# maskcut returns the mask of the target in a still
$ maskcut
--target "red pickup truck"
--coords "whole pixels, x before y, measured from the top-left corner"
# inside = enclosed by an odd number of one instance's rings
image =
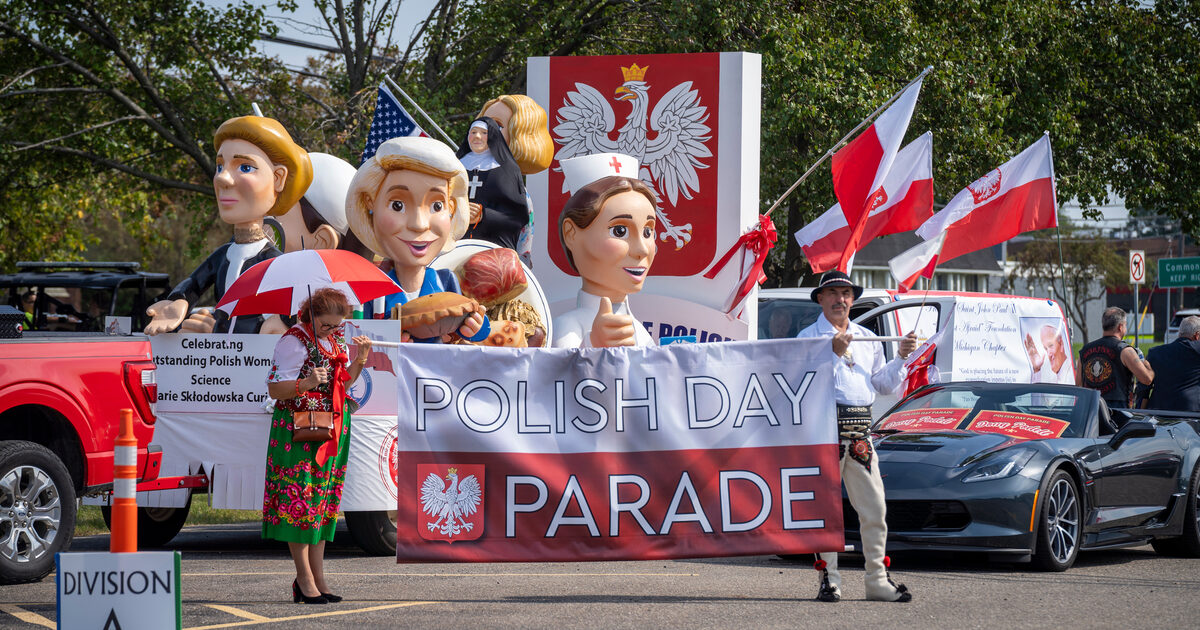
[[[3,305],[0,310],[0,345],[0,584],[39,580],[53,570],[55,553],[68,549],[74,533],[79,496],[109,492],[113,481],[113,459],[121,408],[134,410],[134,429],[139,443],[138,470],[142,481],[157,479],[160,461],[156,447],[149,447],[155,422],[156,383],[149,339],[142,335],[116,336],[93,332],[27,331],[22,311]]]

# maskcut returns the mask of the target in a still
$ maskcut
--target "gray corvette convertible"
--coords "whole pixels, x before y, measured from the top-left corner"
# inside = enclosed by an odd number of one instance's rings
[[[1009,560],[1030,560],[1041,569],[1061,572],[1073,565],[1080,551],[1151,543],[1159,553],[1200,557],[1200,414],[1150,411],[1109,410],[1094,390],[1062,385],[951,383],[929,386],[911,394],[878,420],[873,428],[887,498],[888,548],[984,552]],[[844,511],[848,541],[856,541],[858,524],[853,510]]]

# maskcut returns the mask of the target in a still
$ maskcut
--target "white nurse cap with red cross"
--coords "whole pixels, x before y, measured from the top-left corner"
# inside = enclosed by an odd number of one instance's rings
[[[560,164],[564,177],[564,183],[572,195],[583,187],[604,177],[613,176],[620,176],[638,178],[639,163],[638,159],[627,155],[615,153],[601,153],[562,160]]]

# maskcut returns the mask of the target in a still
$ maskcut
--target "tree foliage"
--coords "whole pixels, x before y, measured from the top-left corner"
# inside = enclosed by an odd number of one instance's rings
[[[934,131],[936,201],[942,202],[1049,131],[1053,142],[1059,201],[1077,198],[1088,209],[1115,191],[1134,205],[1177,219],[1195,236],[1192,210],[1200,198],[1200,53],[1196,7],[1187,2],[1029,0],[1018,4],[976,0],[784,1],[551,0],[438,0],[411,33],[396,33],[396,15],[412,10],[403,0],[313,0],[322,18],[310,28],[334,38],[334,52],[313,56],[304,72],[290,73],[253,49],[260,32],[275,32],[262,10],[244,2],[219,10],[192,0],[157,0],[148,3],[90,0],[44,3],[33,0],[0,0],[0,199],[3,225],[42,244],[42,256],[78,254],[82,236],[71,199],[86,195],[104,175],[100,192],[117,201],[130,191],[158,194],[154,207],[200,227],[212,221],[210,133],[222,119],[248,111],[250,100],[257,100],[310,150],[325,150],[354,161],[363,144],[373,108],[375,87],[386,74],[403,86],[455,138],[487,98],[525,90],[526,58],[546,55],[639,54],[743,50],[762,54],[761,202],[763,210],[849,130],[926,66],[931,66],[907,138]],[[766,269],[773,285],[795,285],[808,268],[790,235],[835,202],[827,165],[806,182],[772,217],[783,235]],[[129,207],[119,224],[131,230],[143,208]],[[72,225],[55,241],[44,226]],[[279,2],[285,13],[304,0]]]
[[[1007,290],[1014,290],[1016,280],[1021,280],[1028,291],[1042,295],[1049,294],[1064,307],[1070,320],[1083,334],[1084,340],[1091,339],[1087,316],[1087,304],[1103,301],[1107,288],[1126,284],[1128,270],[1126,258],[1118,253],[1105,241],[1087,238],[1075,238],[1069,225],[1060,241],[1052,231],[1044,231],[1032,240],[1025,243],[1010,258],[1014,265],[1012,272],[1005,278],[1004,285]]]

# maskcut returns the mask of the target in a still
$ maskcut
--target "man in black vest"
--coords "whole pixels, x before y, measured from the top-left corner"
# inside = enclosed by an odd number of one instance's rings
[[[1103,336],[1087,344],[1080,349],[1080,385],[1100,391],[1102,397],[1110,407],[1126,408],[1130,406],[1130,396],[1132,389],[1131,374],[1140,383],[1147,384],[1153,381],[1155,373],[1147,362],[1139,357],[1138,352],[1122,339],[1127,331],[1126,312],[1118,307],[1108,307],[1102,315]]]
[[[1155,374],[1155,380],[1148,407],[1153,409],[1177,411],[1200,411],[1200,316],[1189,316],[1182,321],[1179,330],[1179,337],[1172,343],[1152,348],[1148,354],[1148,360]]]

